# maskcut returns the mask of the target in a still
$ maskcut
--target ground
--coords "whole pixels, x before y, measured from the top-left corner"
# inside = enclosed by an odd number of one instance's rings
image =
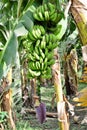
[[[51,118],[47,117],[45,122],[42,124],[40,124],[36,118],[36,115],[34,114],[26,113],[25,115],[21,116],[19,116],[17,123],[16,121],[17,130],[59,130],[58,126],[58,122],[57,118]],[[87,108],[77,107],[75,107],[75,119],[76,117],[75,121],[73,117],[70,118],[70,130],[87,130]],[[41,97],[42,101],[46,104],[47,110],[47,111],[52,112],[57,112],[56,109],[56,101],[54,105],[55,107],[53,110],[51,104],[52,97],[54,93],[54,88],[52,87],[41,87],[41,91],[42,95],[41,93],[42,96]],[[82,85],[84,84],[81,84],[79,89],[83,89],[81,88],[86,87],[86,84]],[[84,122],[85,120],[85,123],[82,124],[82,122]],[[79,118],[77,122],[77,120],[78,116]]]

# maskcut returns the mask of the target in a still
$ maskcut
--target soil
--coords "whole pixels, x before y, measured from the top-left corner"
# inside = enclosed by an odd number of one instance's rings
[[[58,126],[58,122],[57,118],[49,117],[47,117],[45,122],[42,124],[40,124],[36,118],[36,115],[34,114],[27,113],[24,115],[23,116],[22,120],[26,121],[24,122],[28,121],[31,128],[34,128],[31,130],[59,130]],[[75,116],[71,117],[70,118],[70,130],[87,130],[87,108],[77,107],[75,107]],[[43,88],[42,92],[41,96],[42,94],[42,101],[46,104],[47,108],[47,111],[50,112],[57,112],[56,107],[56,101],[54,105],[55,106],[53,110],[51,104],[52,95],[54,94],[54,90],[51,91],[52,88]],[[47,95],[48,93],[49,91],[49,95]]]
[[[25,114],[26,115],[22,118],[24,121],[24,122],[28,121],[30,125],[31,128],[33,128],[33,130],[59,130],[58,127],[58,122],[57,118],[47,117],[45,122],[42,124],[39,123],[37,119],[35,114],[32,114],[29,113]],[[70,117],[70,121],[69,119],[70,123],[70,130],[87,130],[87,108],[76,108],[75,111],[75,116],[74,117]]]

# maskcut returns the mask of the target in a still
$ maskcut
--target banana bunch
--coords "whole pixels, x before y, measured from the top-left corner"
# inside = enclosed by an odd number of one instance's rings
[[[36,20],[39,21],[49,21],[56,22],[57,23],[60,19],[61,18],[59,14],[58,13],[57,9],[56,9],[55,5],[54,5],[50,3],[46,4],[44,4],[38,7],[35,11],[33,15]]]
[[[40,76],[44,78],[52,77],[51,76],[51,67],[55,62],[53,58],[52,58],[54,54],[53,51],[49,51],[47,48],[43,49],[42,50],[40,46],[35,46],[35,51],[34,49],[32,55],[30,52],[28,56],[29,60],[28,66],[29,70],[29,77],[36,77]]]
[[[27,42],[24,42],[25,46],[25,47],[27,54],[26,54],[28,59],[29,59],[28,66],[29,70],[28,68],[28,74],[29,78],[32,78],[40,76],[43,78],[50,78],[52,74],[51,73],[51,67],[55,62],[53,58],[54,54],[53,50],[58,46],[57,39],[55,35],[53,34],[49,34],[45,33],[47,34],[42,33],[46,31],[41,30],[42,29],[41,26],[37,26],[35,24],[35,26],[32,31],[31,33],[32,35],[34,31],[37,32],[36,28],[37,29],[39,29],[41,33],[35,40],[31,40],[28,33],[28,37],[30,39],[25,41]],[[40,27],[40,29],[38,28]]]
[[[43,78],[51,78],[52,74],[51,70],[51,66],[55,63],[53,56],[54,58],[54,50],[57,46],[58,48],[58,39],[56,35],[54,34],[59,31],[60,31],[60,28],[57,28],[57,24],[56,23],[55,29],[49,31],[48,23],[46,28],[44,22],[46,23],[48,21],[54,22],[59,20],[58,16],[59,16],[55,6],[53,4],[49,3],[48,4],[44,4],[38,7],[35,11],[33,15],[34,17],[37,21],[41,21],[41,25],[34,25],[33,28],[28,34],[26,42],[24,42],[24,44],[26,52],[26,56],[29,62],[28,63],[28,77],[31,78],[39,77],[39,76]]]
[[[53,34],[45,34],[42,38],[41,45],[41,49],[45,49],[47,46],[48,50],[52,51],[54,49],[58,46],[58,42],[57,37]]]
[[[29,41],[33,42],[36,41],[36,40],[41,38],[41,36],[45,34],[45,30],[43,26],[39,25],[34,25],[33,29],[28,33],[28,37]]]

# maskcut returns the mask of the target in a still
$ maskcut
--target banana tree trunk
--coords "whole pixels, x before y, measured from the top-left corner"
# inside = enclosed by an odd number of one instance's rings
[[[52,68],[53,74],[54,84],[56,96],[57,105],[58,117],[59,124],[60,130],[69,130],[69,122],[68,117],[66,112],[65,103],[63,99],[63,95],[61,81],[60,69],[60,65],[58,51],[59,50],[55,49],[54,52],[55,63]]]
[[[80,79],[80,82],[84,82],[87,83],[87,45],[83,46],[82,49],[83,61],[84,66],[83,67],[83,73]]]
[[[71,12],[73,16],[75,21],[78,28],[79,33],[83,46],[85,45],[87,45],[87,0],[71,0],[72,3],[71,8]],[[87,74],[84,74],[84,71],[83,74],[81,78],[82,80],[81,81],[86,82],[87,82],[86,80],[83,81],[83,79],[85,79],[84,77],[87,77]],[[85,57],[86,57],[87,57],[87,48],[86,50]],[[84,70],[86,66],[85,65],[84,63],[84,69],[82,70]],[[83,55],[83,59],[84,61],[84,53]],[[87,65],[87,62],[83,62],[86,63]],[[81,48],[83,49],[85,47]],[[87,58],[85,58],[86,60]]]
[[[15,123],[14,124],[13,117],[12,117],[12,90],[10,88],[8,88],[8,86],[10,86],[12,82],[12,69],[10,69],[10,71],[8,72],[7,77],[3,79],[3,83],[2,86],[4,91],[4,93],[3,93],[3,99],[2,99],[1,108],[2,108],[2,111],[7,111],[8,114],[9,116],[8,121],[9,122],[10,126],[13,130],[15,130]],[[7,88],[6,87],[7,87]],[[7,89],[7,90],[6,90]]]
[[[78,87],[78,83],[77,78],[78,80],[77,75],[77,68],[78,62],[77,53],[75,49],[72,49],[70,53],[71,54],[67,54],[63,57],[65,58],[64,61],[64,74],[65,80],[66,94],[69,96],[75,95],[77,93]]]

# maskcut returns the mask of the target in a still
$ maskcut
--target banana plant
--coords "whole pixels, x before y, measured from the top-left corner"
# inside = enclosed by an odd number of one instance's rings
[[[25,50],[27,47],[27,53],[29,50],[29,55],[26,56],[30,59],[28,71],[29,73],[28,77],[29,76],[31,78],[38,77],[42,75],[43,75],[43,78],[50,78],[51,73],[51,69],[50,68],[54,63],[54,59],[50,59],[53,55],[53,50],[57,47],[59,42],[65,33],[67,28],[68,8],[67,9],[64,15],[66,16],[64,18],[63,15],[63,9],[61,13],[60,11],[59,13],[57,9],[55,9],[54,2],[55,4],[54,0],[51,5],[50,3],[48,7],[47,4],[44,4],[44,8],[43,9],[41,5],[40,7],[39,5],[46,1],[40,2],[42,1],[38,1],[38,5],[38,9],[35,8],[36,3],[32,4],[33,2],[33,0],[27,0],[29,1],[25,3],[25,1],[21,0],[17,1],[10,1],[13,2],[12,4],[5,1],[1,2],[4,6],[1,7],[6,7],[6,5],[10,5],[8,7],[10,6],[12,10],[8,13],[11,17],[13,19],[9,19],[8,17],[8,22],[6,27],[8,28],[9,35],[7,38],[6,43],[3,48],[0,55],[0,79],[5,75],[6,75],[11,66],[15,64],[18,50],[18,47],[21,46],[21,41],[19,45],[18,43],[18,39],[20,36],[24,36],[25,34],[27,35],[27,39],[26,43],[30,43],[25,46]],[[36,23],[41,23],[40,27],[39,25],[40,31],[37,26],[34,26],[34,20],[39,22]],[[59,6],[60,2],[56,0],[57,4],[56,8],[60,7]],[[35,67],[37,67],[37,71],[35,71]],[[55,34],[50,34],[50,32],[53,33],[55,32]],[[46,23],[42,24],[44,20],[45,22]],[[49,33],[45,35],[45,32]],[[49,56],[47,60],[46,56]],[[37,59],[37,61],[35,65],[34,64]],[[34,14],[33,16],[33,11],[35,11]],[[18,12],[15,11],[14,9],[18,10],[16,11]],[[1,20],[4,22],[4,19]],[[39,69],[41,69],[40,73],[39,70]],[[31,61],[33,61],[33,65],[32,63]],[[7,13],[4,18],[6,17]],[[35,49],[35,51],[32,50]],[[33,67],[33,68],[30,67],[34,66]],[[59,93],[60,92],[56,93],[59,94]],[[60,99],[57,100],[60,101]],[[4,4],[2,3],[5,2]],[[17,8],[15,8],[16,7],[17,5]],[[11,49],[13,48],[14,50]],[[61,95],[62,97],[62,92]],[[12,15],[11,13],[12,11]],[[25,37],[26,40],[26,36]],[[46,43],[45,41],[46,39]],[[47,48],[48,46],[48,50]],[[52,50],[52,54],[51,52]],[[10,54],[10,58],[9,56]]]
[[[33,24],[32,16],[32,12],[30,11],[29,11],[28,7],[32,4],[33,0],[29,1],[23,6],[23,1],[19,0],[18,2],[16,1],[5,1],[3,0],[1,3],[2,6],[0,8],[1,8],[0,13],[0,18],[1,16],[0,23],[0,35],[2,35],[3,40],[3,44],[1,40],[1,42],[3,45],[3,50],[1,50],[0,61],[0,79],[7,74],[8,71],[11,65],[15,64],[17,58],[15,57],[17,57],[18,45],[19,47],[18,42],[18,37],[26,34],[28,29],[32,28]],[[11,8],[11,11],[8,9]],[[30,24],[27,24],[28,23]],[[12,49],[13,48],[15,49]]]
[[[28,35],[24,37],[23,42],[24,47],[27,53],[26,52],[26,56],[28,59],[28,77],[32,79],[33,78],[50,78],[50,76],[52,76],[51,68],[54,63],[55,63],[54,56],[54,49],[58,47],[58,43],[65,33],[67,28],[67,23],[68,13],[70,5],[70,2],[66,9],[64,14],[63,16],[61,11],[61,13],[55,8],[55,4],[53,3],[44,1],[44,4],[42,4],[38,7],[36,9],[33,15],[35,20],[35,23],[32,30],[28,32]],[[63,97],[61,83],[60,77],[57,78],[57,76],[60,75],[60,69],[57,68],[57,71],[54,67],[55,72],[54,76],[55,74],[59,74],[55,77],[59,80],[58,81],[56,80],[54,82],[57,98],[57,103],[62,103],[63,99]],[[65,113],[65,117],[62,120],[66,121],[66,123],[63,123],[63,122],[59,120],[60,128],[62,130],[66,129],[68,130],[69,128],[67,119],[67,115]],[[65,111],[65,105],[64,107],[64,113]],[[64,15],[65,17],[65,18],[63,17]],[[38,24],[39,22],[39,26]],[[58,68],[58,65],[57,66]],[[58,110],[59,112],[59,109]]]
[[[18,59],[18,41],[18,37],[22,35],[25,35],[30,28],[32,28],[33,24],[33,20],[31,20],[32,14],[32,10],[31,12],[28,8],[31,4],[33,1],[34,0],[29,1],[24,5],[23,6],[23,1],[19,0],[18,2],[16,1],[6,1],[2,0],[0,3],[0,38],[1,36],[0,43],[0,78],[1,80],[3,76],[4,77],[8,78],[8,73],[10,69],[11,69],[13,65],[17,65],[15,66],[20,67],[20,65]],[[16,130],[15,129],[15,125],[14,122],[12,118],[11,111],[11,100],[10,87],[6,94],[5,92],[3,95],[5,97],[5,101],[4,102],[2,101],[3,106],[4,104],[4,111],[5,109],[8,113],[9,117],[9,121],[11,125],[12,129]],[[12,76],[10,76],[9,83],[12,78]],[[29,24],[26,23],[30,22],[29,23]],[[20,33],[21,32],[23,33]],[[4,81],[3,82],[4,84]],[[4,89],[4,86],[3,87]]]
[[[84,50],[86,50],[86,53],[87,51],[86,49],[87,43],[87,8],[86,4],[87,6],[87,1],[85,0],[84,1],[84,2],[79,0],[75,1],[76,0],[72,0],[72,3],[71,12],[73,16],[76,23],[76,25],[78,29],[79,35],[81,39],[82,44],[83,48],[82,46],[83,60],[84,62],[84,66],[83,70],[85,70],[87,62],[87,59],[84,57],[87,57],[87,53],[86,54],[85,51],[83,51]],[[84,75],[86,75],[85,72],[86,71],[84,71],[80,81],[83,82],[87,82],[87,76]],[[77,9],[76,7],[77,5]],[[78,8],[79,7],[81,8]]]

